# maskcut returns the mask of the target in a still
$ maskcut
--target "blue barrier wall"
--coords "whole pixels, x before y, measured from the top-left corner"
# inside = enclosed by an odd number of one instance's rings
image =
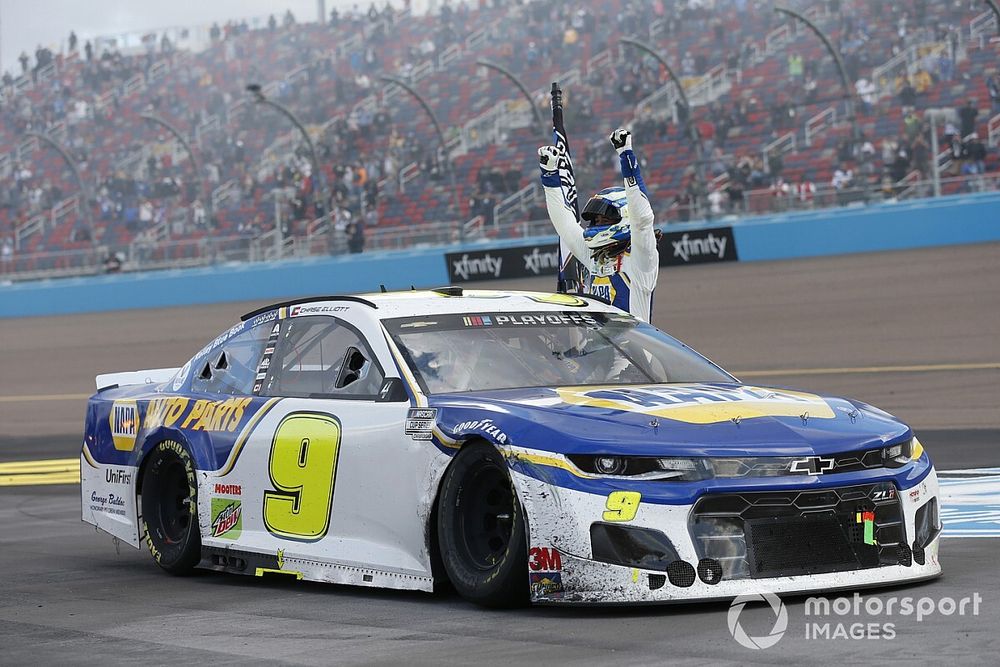
[[[448,284],[448,276],[443,255],[447,252],[525,245],[525,238],[496,243],[268,263],[223,265],[205,268],[31,282],[0,286],[0,317],[59,314],[269,299],[316,294],[338,294],[373,291],[382,283],[389,289],[407,289],[411,284],[422,287]],[[720,221],[671,225],[670,231],[732,225],[740,261],[755,261],[888,250],[1000,240],[1000,193],[949,196],[938,199],[744,219],[738,222]],[[530,239],[530,243],[553,242],[554,237]]]

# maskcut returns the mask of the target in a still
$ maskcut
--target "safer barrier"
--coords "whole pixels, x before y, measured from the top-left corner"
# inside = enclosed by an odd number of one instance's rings
[[[269,263],[221,265],[208,268],[44,281],[0,286],[0,318],[283,298],[294,296],[375,291],[383,284],[390,290],[489,279],[550,275],[555,272],[554,236],[499,243],[432,248],[409,252],[380,253]],[[1000,193],[949,196],[938,199],[744,219],[740,221],[670,225],[660,243],[661,266],[673,266],[708,262],[757,261],[994,241],[1000,241]]]

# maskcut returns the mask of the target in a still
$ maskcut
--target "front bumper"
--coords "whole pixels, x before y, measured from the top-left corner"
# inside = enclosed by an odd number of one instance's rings
[[[887,520],[888,514],[879,508],[873,532],[867,538],[852,534],[850,540],[873,539],[879,543],[858,549],[875,557],[876,565],[838,565],[803,573],[801,561],[798,570],[758,570],[759,561],[746,570],[727,566],[721,578],[707,566],[705,547],[692,527],[697,504],[658,504],[655,498],[643,498],[631,518],[623,521],[609,514],[608,496],[558,486],[514,470],[512,474],[529,525],[529,580],[532,602],[570,604],[642,604],[729,599],[745,593],[767,591],[781,594],[820,593],[921,581],[939,576],[940,519],[936,519],[931,540],[913,550],[918,535],[917,510],[938,498],[938,482],[933,468],[918,484],[903,491],[895,487],[894,517],[898,525],[876,525]],[[680,564],[663,567],[664,560],[651,566],[607,562],[607,557],[595,558],[591,529],[595,523],[659,531],[667,537]],[[890,542],[897,538],[899,547]]]

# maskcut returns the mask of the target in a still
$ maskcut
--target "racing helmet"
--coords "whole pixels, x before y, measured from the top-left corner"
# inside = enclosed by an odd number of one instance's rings
[[[607,271],[611,269],[610,265],[629,248],[631,239],[626,193],[623,187],[611,187],[600,191],[587,202],[581,216],[590,226],[584,230],[584,240],[591,253],[592,258],[599,269],[598,275],[608,275]]]

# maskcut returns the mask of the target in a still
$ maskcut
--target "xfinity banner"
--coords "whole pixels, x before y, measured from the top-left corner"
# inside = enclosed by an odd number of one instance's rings
[[[448,266],[449,279],[452,283],[487,280],[557,275],[559,263],[558,244],[552,243],[511,248],[488,249],[446,254],[445,258]]]
[[[557,243],[503,248],[497,248],[445,254],[450,283],[557,275],[559,260]],[[716,262],[738,261],[738,256],[732,229],[728,227],[664,232],[658,246],[660,266],[675,266]]]
[[[729,226],[720,228],[698,229],[679,232],[664,232],[658,247],[659,253],[659,262],[661,266],[673,266],[716,262],[737,261],[738,255],[732,230]]]

